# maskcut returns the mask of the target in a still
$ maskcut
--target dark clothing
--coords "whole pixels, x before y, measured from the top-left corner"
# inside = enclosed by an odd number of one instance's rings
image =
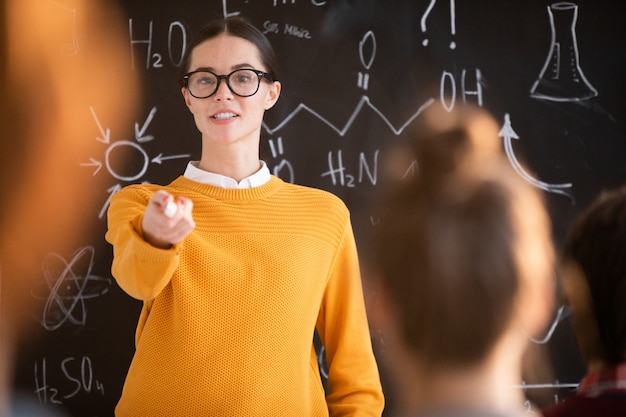
[[[626,417],[626,363],[618,366],[589,373],[584,377],[575,393],[556,404],[542,409],[544,417]]]
[[[442,409],[424,410],[407,415],[402,415],[402,417],[539,417],[540,413],[536,412],[527,413],[523,410],[512,411],[506,414],[483,410],[469,409],[451,408],[449,409]]]
[[[558,403],[548,407],[542,410],[544,417],[626,417],[626,397],[617,398],[609,396],[605,397],[585,397],[578,392]]]

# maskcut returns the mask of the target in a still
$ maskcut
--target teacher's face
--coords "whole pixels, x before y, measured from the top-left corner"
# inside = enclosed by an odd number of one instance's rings
[[[280,94],[280,83],[276,81],[272,82],[262,78],[257,93],[248,97],[241,97],[233,93],[226,84],[225,80],[220,81],[217,91],[212,96],[201,99],[192,96],[186,88],[182,88],[182,93],[189,109],[193,115],[197,127],[203,137],[203,144],[212,145],[244,144],[258,148],[260,133],[264,112],[275,104]],[[258,49],[251,41],[227,34],[223,34],[199,44],[192,52],[189,71],[206,70],[219,75],[226,75],[237,69],[244,68],[265,71],[260,58]]]

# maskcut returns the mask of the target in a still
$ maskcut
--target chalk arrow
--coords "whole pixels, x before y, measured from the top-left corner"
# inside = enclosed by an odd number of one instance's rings
[[[153,107],[150,112],[146,119],[141,128],[139,128],[139,123],[135,123],[135,139],[140,143],[144,143],[150,141],[154,139],[154,135],[144,135],[149,126],[158,108]]]
[[[97,136],[96,139],[97,140],[106,144],[110,143],[110,128],[104,129],[98,119],[94,109],[90,106],[90,111],[98,127],[101,136]]]
[[[401,179],[405,180],[404,179],[410,176],[413,176],[418,169],[418,166],[417,161],[412,161],[412,162],[409,166],[405,172],[402,176]]]
[[[537,344],[545,344],[549,342],[553,335],[555,331],[558,324],[568,316],[565,313],[565,305],[561,305],[557,312],[555,317],[553,320],[551,325],[543,339],[539,339],[529,335],[528,336],[530,340]]]
[[[519,140],[519,137],[513,129],[510,120],[510,116],[507,112],[504,117],[504,124],[498,135],[504,139],[505,151],[508,158],[515,171],[523,178],[532,185],[551,193],[560,194],[569,197],[574,203],[574,197],[563,189],[572,188],[572,183],[553,184],[540,181],[531,176],[522,166],[516,158],[512,145],[512,139]]]
[[[510,140],[511,138],[515,139],[519,139],[519,137],[513,129],[511,124],[510,117],[510,116],[507,112],[504,117],[505,117],[505,119],[504,124],[499,133],[499,136],[506,139],[504,140]]]
[[[99,171],[102,167],[102,162],[94,159],[92,158],[90,158],[90,162],[86,163],[81,163],[80,166],[87,166],[87,167],[91,166],[95,166],[96,168],[93,174],[91,175],[95,176]]]
[[[119,184],[116,184],[108,189],[109,195],[99,214],[99,219],[102,219],[106,214],[107,209],[110,204],[110,201],[113,195],[123,187]]]
[[[161,164],[163,161],[173,159],[188,158],[192,155],[188,154],[184,154],[176,155],[163,156],[161,152],[160,154],[153,158],[151,161],[153,163]]]

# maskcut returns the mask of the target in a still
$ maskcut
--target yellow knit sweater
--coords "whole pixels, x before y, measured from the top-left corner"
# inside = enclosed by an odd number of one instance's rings
[[[105,237],[115,248],[112,272],[118,283],[129,295],[144,302],[136,333],[136,350],[116,411],[117,416],[357,416],[380,416],[384,407],[378,371],[373,354],[364,305],[356,248],[347,208],[338,198],[328,192],[286,183],[275,176],[265,185],[248,189],[225,189],[202,184],[180,176],[166,187],[151,185],[130,185],[113,196],[108,213],[109,229]],[[168,250],[154,248],[142,239],[142,214],[151,195],[159,188],[193,199],[196,228],[182,243]],[[325,399],[312,341],[315,327],[324,343],[329,373],[329,393]]]

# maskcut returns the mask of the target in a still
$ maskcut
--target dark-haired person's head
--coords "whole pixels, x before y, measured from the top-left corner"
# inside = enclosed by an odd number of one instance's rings
[[[518,176],[501,153],[496,122],[486,112],[470,107],[451,113],[431,111],[426,113],[424,123],[416,130],[413,143],[419,172],[414,178],[400,183],[395,194],[390,196],[383,209],[378,242],[378,264],[384,277],[384,282],[399,311],[403,337],[416,354],[426,359],[430,366],[480,362],[520,313],[520,302],[537,289],[543,302],[550,298],[553,275],[553,250],[548,219],[540,193]],[[538,304],[540,310],[549,311],[551,306]],[[539,329],[544,324],[539,320],[533,330]]]
[[[626,361],[626,186],[618,189],[604,192],[597,197],[587,209],[582,212],[573,225],[566,239],[562,253],[563,271],[561,275],[564,289],[572,311],[575,332],[582,352],[591,367],[613,366]]]
[[[541,194],[517,174],[503,155],[497,125],[492,117],[481,109],[467,107],[451,112],[435,109],[427,110],[412,133],[410,150],[418,164],[418,172],[414,177],[397,181],[395,188],[382,202],[375,251],[376,291],[382,295],[372,314],[375,325],[380,324],[386,337],[385,348],[391,357],[391,371],[405,379],[398,384],[414,388],[405,398],[408,402],[425,403],[442,401],[435,392],[437,384],[455,386],[480,381],[467,391],[485,392],[478,374],[492,372],[488,378],[502,378],[503,384],[521,383],[522,360],[532,337],[544,330],[553,308],[554,286],[554,255],[550,224]],[[459,393],[450,388],[450,404],[462,405]]]

